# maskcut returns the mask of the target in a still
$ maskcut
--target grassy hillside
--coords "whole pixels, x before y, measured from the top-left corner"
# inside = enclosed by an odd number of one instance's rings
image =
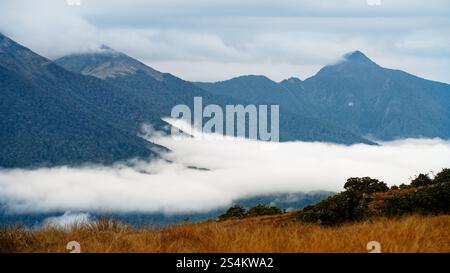
[[[426,174],[419,174],[412,180],[410,185],[403,184],[398,186],[387,187],[386,183],[369,177],[357,178],[349,178],[344,186],[344,191],[329,197],[317,204],[305,207],[299,214],[298,219],[305,222],[317,223],[324,225],[338,225],[343,223],[366,220],[375,217],[395,217],[413,214],[430,215],[450,214],[450,169],[445,168],[432,179]]]
[[[0,252],[68,252],[65,245],[70,241],[76,240],[80,243],[82,252],[240,252],[369,252],[366,248],[368,241],[378,241],[381,245],[381,252],[450,252],[450,216],[411,216],[404,218],[389,219],[385,218],[333,227],[326,227],[315,224],[307,224],[293,221],[295,214],[287,213],[277,216],[271,216],[252,218],[242,220],[218,222],[209,222],[198,224],[186,224],[163,229],[137,229],[124,225],[105,221],[89,226],[75,228],[69,231],[52,228],[31,232],[22,229],[4,230],[0,232]]]

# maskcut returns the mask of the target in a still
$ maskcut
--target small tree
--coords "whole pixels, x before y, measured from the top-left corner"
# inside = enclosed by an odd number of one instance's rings
[[[441,172],[437,173],[435,177],[434,178],[434,183],[441,183],[450,182],[450,169],[448,168],[444,168]]]
[[[225,212],[225,213],[219,216],[219,220],[224,221],[222,220],[235,219],[239,219],[245,217],[246,213],[246,211],[242,206],[236,205],[231,207]]]
[[[364,193],[368,194],[378,192],[384,192],[388,190],[388,186],[384,182],[380,182],[379,180],[368,177],[358,178],[360,177],[354,177],[348,179],[344,186],[345,189],[350,192]]]
[[[433,180],[426,174],[422,174],[422,173],[418,175],[411,181],[411,186],[416,187],[429,185],[433,184]]]
[[[343,216],[344,221],[353,221],[363,219],[368,210],[368,202],[370,201],[372,193],[381,192],[385,192],[390,189],[388,187],[384,182],[368,177],[354,177],[348,179],[344,186],[346,191],[340,194],[342,196],[339,200],[344,203],[338,204],[332,204],[338,206],[338,210],[344,211]]]

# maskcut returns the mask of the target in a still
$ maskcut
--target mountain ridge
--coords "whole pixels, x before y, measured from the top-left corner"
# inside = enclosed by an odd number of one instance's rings
[[[164,112],[168,117],[172,107],[177,104],[182,104],[187,105],[193,109],[193,99],[196,95],[202,97],[204,105],[209,104],[214,104],[222,106],[241,104],[245,105],[254,104],[273,104],[273,101],[267,100],[261,100],[261,96],[244,96],[237,94],[231,97],[219,92],[215,93],[209,92],[194,83],[188,82],[168,73],[163,73],[160,82],[155,80],[138,71],[137,73],[115,77],[110,77],[102,79],[111,84],[123,88],[129,89],[129,92],[138,94],[142,100],[158,101],[159,111]],[[365,139],[336,126],[319,120],[305,112],[295,114],[284,108],[288,103],[295,102],[292,92],[288,89],[281,86],[264,76],[257,76],[251,75],[241,77],[244,81],[248,78],[257,79],[253,83],[248,85],[249,88],[256,90],[261,82],[265,84],[269,83],[273,87],[278,87],[278,92],[283,93],[286,97],[282,99],[284,105],[280,112],[280,141],[286,141],[302,140],[309,141],[326,141],[346,144],[361,143],[374,144]],[[85,65],[90,66],[89,62],[85,62],[86,58],[90,59],[93,55],[83,54],[74,54],[55,60],[57,64],[76,73],[82,72],[86,67],[80,66],[74,66],[70,64],[88,63]],[[292,103],[290,106],[291,110],[299,106]],[[103,63],[97,63],[97,67],[103,67]],[[128,62],[137,62],[134,59]],[[132,59],[132,57],[128,56],[126,57]],[[96,76],[94,73],[90,76]]]
[[[280,86],[289,89],[294,96],[282,100],[278,97],[272,101],[290,109],[290,111],[308,113],[319,120],[328,122],[361,136],[386,141],[405,138],[439,137],[445,139],[450,138],[450,84],[427,80],[400,70],[385,68],[373,61],[360,51],[356,50],[344,55],[340,61],[323,67],[314,75],[304,80],[292,77],[275,84],[275,89],[266,84],[264,92],[252,90],[251,96],[263,100],[269,94],[273,95],[277,93]],[[212,83],[195,83],[199,86],[214,93],[219,92],[224,95],[246,94],[243,90],[250,91],[247,87],[250,80],[242,82],[243,77],[236,77],[228,80]]]
[[[70,72],[4,36],[1,38],[0,65],[0,113],[2,117],[0,121],[1,128],[0,137],[1,150],[0,166],[8,168],[82,164],[89,163],[109,164],[117,161],[138,157],[150,158],[157,155],[151,150],[162,148],[140,138],[133,132],[136,128],[128,117],[129,114],[138,114],[137,110],[124,109],[121,102],[125,99],[122,91],[113,88],[97,79]]]
[[[70,71],[76,71],[81,74],[93,76],[101,79],[112,78],[129,75],[137,73],[138,70],[146,73],[155,79],[161,81],[164,74],[121,52],[119,52],[105,45],[101,45],[100,50],[101,51],[76,54],[69,56],[65,56],[56,60],[56,63]],[[85,62],[83,63],[73,63],[73,55],[83,56],[85,59],[80,58]],[[69,57],[71,61],[68,61]]]
[[[201,96],[206,104],[230,105],[243,104],[280,104],[280,141],[316,141],[338,143],[348,145],[359,143],[373,144],[367,137],[383,140],[412,137],[433,137],[450,138],[450,85],[422,79],[403,71],[383,68],[372,61],[360,51],[353,52],[342,62],[326,66],[314,76],[304,80],[292,77],[280,82],[275,82],[262,75],[248,75],[214,83],[194,83],[183,80],[169,73],[162,73],[125,54],[103,46],[100,53],[75,54],[52,61],[0,34],[0,78],[2,126],[1,145],[4,156],[0,162],[1,167],[27,167],[42,164],[54,165],[88,163],[110,163],[135,157],[147,157],[158,156],[156,150],[164,148],[139,138],[138,133],[143,123],[151,123],[158,130],[167,130],[167,125],[161,118],[169,115],[173,105],[184,104],[192,107],[194,97]]]

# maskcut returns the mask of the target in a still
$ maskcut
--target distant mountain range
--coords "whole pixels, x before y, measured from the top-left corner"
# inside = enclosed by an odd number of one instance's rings
[[[269,89],[269,94],[255,94],[255,97],[245,96],[229,96],[226,92],[219,94],[213,93],[193,83],[184,81],[170,74],[161,73],[124,54],[103,46],[101,51],[96,53],[76,54],[57,59],[55,63],[72,72],[98,78],[111,85],[122,89],[126,89],[130,97],[136,96],[147,105],[152,108],[158,113],[156,119],[170,115],[172,107],[178,104],[185,104],[193,108],[193,100],[195,96],[201,96],[204,105],[211,104],[224,105],[251,104],[280,104],[280,141],[302,140],[307,141],[325,141],[348,144],[364,142],[369,144],[367,140],[342,128],[338,127],[331,123],[322,121],[305,112],[293,111],[299,107],[293,103],[290,108],[284,107],[290,102],[295,102],[294,98],[283,100],[283,96]],[[257,90],[247,90],[249,94]],[[161,121],[148,120],[153,123]],[[261,97],[267,97],[263,101]]]
[[[142,123],[150,123],[158,129],[167,130],[167,124],[160,119],[170,115],[171,108],[178,104],[192,105],[194,96],[201,96],[205,104],[280,104],[280,141],[324,141],[344,144],[371,143],[370,138],[385,140],[410,137],[450,137],[450,85],[422,79],[401,71],[382,68],[358,51],[347,55],[340,63],[324,67],[314,76],[304,81],[294,78],[277,83],[263,76],[244,76],[217,83],[190,83],[167,73],[162,73],[124,54],[103,45],[97,52],[71,55],[52,61],[0,34],[0,155],[0,168],[48,166],[67,164],[99,163],[106,164],[135,157],[155,157],[163,147],[150,143],[137,136]]]
[[[423,79],[399,70],[386,69],[373,62],[360,51],[356,51],[346,55],[338,64],[325,66],[315,75],[303,81],[297,78],[291,78],[278,83],[274,82],[263,76],[243,76],[220,82],[212,83],[195,83],[200,87],[215,94],[226,95],[236,98],[244,98],[257,103],[271,101],[276,103],[295,114],[309,114],[313,117],[323,122],[327,122],[362,137],[379,140],[391,140],[405,138],[437,137],[445,139],[450,138],[450,85]]]

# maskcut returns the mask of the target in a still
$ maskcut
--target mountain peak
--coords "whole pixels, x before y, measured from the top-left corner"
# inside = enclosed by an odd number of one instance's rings
[[[356,51],[350,52],[344,55],[343,58],[345,61],[349,62],[366,63],[370,63],[374,64],[374,62],[363,53],[361,51],[357,50]]]
[[[100,47],[100,50],[105,51],[115,51],[113,49],[108,46],[104,44],[103,43]]]
[[[55,61],[59,65],[68,70],[73,72],[96,77],[101,79],[114,78],[125,76],[133,75],[139,72],[143,72],[155,79],[159,81],[163,79],[163,74],[156,70],[129,56],[113,49],[106,45],[101,45],[98,51],[78,54],[74,54],[63,57]]]
[[[97,51],[94,51],[87,54],[96,55],[104,55],[108,56],[112,59],[116,59],[120,57],[122,57],[125,59],[134,59],[121,52],[118,51],[108,46],[109,45],[101,44]]]
[[[267,76],[261,75],[251,74],[247,74],[249,75],[244,75],[233,78],[230,80],[238,80],[236,79],[243,80],[249,80],[247,79],[254,80],[271,81]]]
[[[310,78],[313,78],[317,76],[321,77],[326,76],[324,77],[333,76],[338,74],[342,75],[345,74],[349,76],[353,76],[358,75],[361,73],[366,73],[369,71],[378,71],[381,67],[366,56],[365,54],[358,50],[347,53],[343,56],[339,62],[332,64],[327,65],[318,71],[316,75]]]
[[[280,82],[281,83],[297,84],[299,84],[303,83],[303,81],[297,77],[290,77],[287,79],[285,79]]]
[[[365,54],[358,50],[356,50],[351,52],[350,52],[345,55],[347,58],[348,59],[368,59],[368,58]]]

